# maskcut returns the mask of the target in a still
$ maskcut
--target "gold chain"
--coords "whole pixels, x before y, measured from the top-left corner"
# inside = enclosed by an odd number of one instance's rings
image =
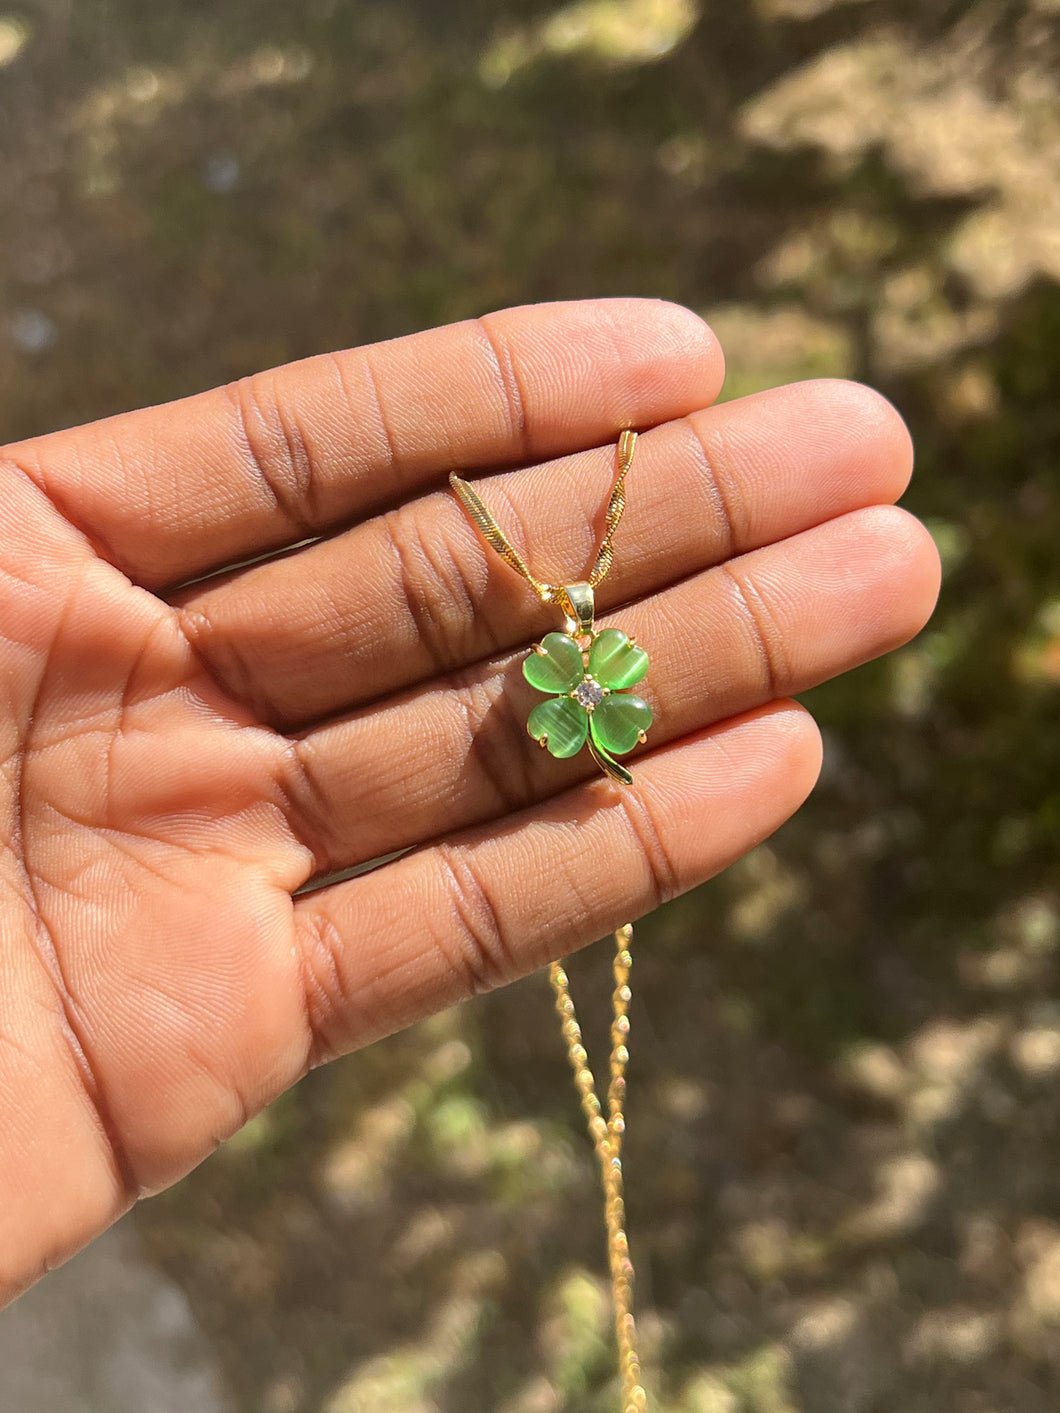
[[[536,579],[519,553],[510,542],[473,487],[453,471],[449,477],[451,487],[460,500],[472,521],[492,548],[524,579],[543,603],[562,603],[565,591],[564,586],[550,584]],[[609,571],[613,560],[613,537],[624,512],[626,502],[625,480],[631,466],[638,434],[627,429],[621,433],[617,447],[618,471],[608,504],[604,535],[587,582],[591,588],[596,588]]]
[[[643,1413],[647,1406],[636,1345],[636,1332],[632,1306],[634,1272],[626,1236],[621,1151],[625,1129],[624,1106],[630,1023],[629,1018],[632,926],[627,924],[615,932],[614,980],[608,1118],[604,1118],[564,968],[558,961],[550,966],[550,979],[575,1082],[599,1163],[604,1190],[609,1259],[616,1336],[623,1395],[623,1413]]]
[[[564,967],[555,961],[548,971],[575,1084],[599,1164],[604,1194],[609,1264],[624,1413],[645,1413],[648,1398],[642,1385],[632,1301],[634,1274],[626,1232],[621,1152],[626,1125],[624,1113],[630,1020],[629,1016],[632,925],[626,924],[615,932],[610,1068],[606,1119],[588,1059]],[[471,485],[454,472],[449,476],[451,487],[485,540],[527,583],[542,602],[558,604],[576,620],[579,615],[566,587],[537,580]],[[609,572],[613,559],[613,537],[626,506],[625,481],[633,460],[638,433],[628,430],[621,433],[617,447],[618,470],[607,507],[605,532],[586,585],[593,590]]]

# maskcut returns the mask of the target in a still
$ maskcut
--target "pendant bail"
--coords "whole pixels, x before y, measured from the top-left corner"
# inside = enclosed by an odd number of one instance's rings
[[[593,636],[595,611],[594,598],[594,590],[588,582],[579,582],[563,586],[558,597],[560,606],[566,617],[565,629],[568,634],[575,638]]]

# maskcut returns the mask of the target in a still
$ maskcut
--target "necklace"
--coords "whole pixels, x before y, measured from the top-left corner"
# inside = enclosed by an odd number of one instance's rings
[[[625,481],[633,461],[637,433],[623,430],[617,445],[617,474],[607,507],[605,532],[588,579],[563,586],[537,580],[471,485],[454,472],[448,480],[482,538],[523,578],[542,602],[556,605],[564,615],[564,631],[546,634],[524,661],[523,672],[529,684],[549,697],[530,712],[526,730],[555,757],[569,758],[586,746],[600,769],[617,784],[630,787],[633,775],[615,758],[643,742],[653,717],[649,704],[624,690],[639,683],[649,668],[648,654],[618,628],[595,629],[594,591],[614,562],[613,537],[625,509]],[[628,1051],[632,926],[626,923],[614,935],[610,1077],[605,1108],[597,1092],[565,970],[559,961],[550,965],[549,976],[575,1085],[601,1171],[615,1327],[624,1413],[645,1413],[647,1401],[641,1378],[632,1303],[634,1273],[626,1237],[621,1152],[626,1127],[624,1113]]]

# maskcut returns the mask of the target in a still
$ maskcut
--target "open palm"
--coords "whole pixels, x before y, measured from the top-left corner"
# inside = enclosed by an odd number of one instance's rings
[[[0,1044],[0,1303],[105,1228],[139,1195],[171,1183],[310,1066],[563,954],[716,872],[780,824],[813,787],[820,755],[814,724],[785,697],[908,639],[928,617],[937,588],[937,562],[927,533],[890,503],[904,490],[912,459],[902,422],[880,397],[854,384],[811,381],[711,408],[723,371],[710,331],[688,310],[650,301],[616,300],[529,307],[268,372],[193,398],[5,448],[0,465],[0,678],[5,686]],[[582,576],[599,537],[621,427],[644,427],[613,569],[597,602],[650,652],[655,729],[628,791],[601,779],[588,757],[554,761],[528,739],[521,651],[557,621],[476,538],[444,484],[450,468],[490,472],[483,492],[537,573],[566,583]],[[405,849],[411,852],[358,877],[299,894],[306,883]]]

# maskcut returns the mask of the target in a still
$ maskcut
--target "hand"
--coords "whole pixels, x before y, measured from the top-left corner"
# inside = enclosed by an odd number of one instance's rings
[[[0,1300],[11,1296],[116,1219],[135,1197],[172,1183],[312,1065],[536,968],[711,876],[776,828],[813,788],[821,747],[812,720],[785,697],[906,641],[927,619],[937,591],[937,560],[927,532],[892,503],[911,473],[910,440],[890,404],[860,385],[811,381],[711,408],[722,379],[721,353],[705,325],[688,310],[651,301],[619,300],[528,307],[271,371],[205,394],[7,447],[0,470],[0,664],[4,686],[3,985],[0,1015]],[[626,791],[603,779],[587,755],[553,761],[524,732],[531,694],[519,672],[525,645],[558,623],[472,532],[444,480],[449,469],[493,470],[482,492],[540,577],[576,580],[594,555],[612,477],[616,434],[624,425],[643,427],[614,565],[597,603],[649,650],[656,725]],[[413,852],[360,877],[293,897],[308,881],[413,846]],[[190,585],[194,577],[321,535],[295,552]]]

